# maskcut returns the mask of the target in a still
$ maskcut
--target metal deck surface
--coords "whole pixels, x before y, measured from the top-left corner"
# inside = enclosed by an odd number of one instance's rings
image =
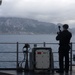
[[[56,73],[56,70],[54,73],[44,72],[27,72],[21,71],[23,72],[18,72],[15,70],[0,70],[0,75],[75,75],[75,71],[74,69],[71,73],[70,70],[68,74],[64,73],[62,74]]]

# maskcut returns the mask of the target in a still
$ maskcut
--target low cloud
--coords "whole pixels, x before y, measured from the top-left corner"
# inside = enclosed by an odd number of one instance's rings
[[[7,16],[18,17],[22,17],[36,19],[42,21],[51,22],[56,23],[60,23],[58,22],[63,23],[67,23],[71,25],[72,27],[72,22],[74,25],[75,21],[75,9],[74,11],[75,7],[74,9],[75,5],[75,0],[3,0],[3,2],[1,6],[0,7],[0,16],[5,16],[9,17]]]

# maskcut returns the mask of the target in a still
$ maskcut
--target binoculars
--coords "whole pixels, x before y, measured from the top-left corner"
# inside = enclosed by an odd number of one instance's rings
[[[59,32],[57,32],[58,35],[61,31],[61,26],[58,26]]]

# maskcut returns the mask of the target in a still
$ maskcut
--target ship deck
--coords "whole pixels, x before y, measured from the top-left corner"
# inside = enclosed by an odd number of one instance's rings
[[[48,72],[33,72],[29,71],[31,72],[27,71],[29,72],[23,71],[22,72],[15,70],[0,70],[0,75],[75,75],[75,67],[71,68],[74,70],[68,72],[70,73],[66,74],[65,71],[63,74],[59,73],[55,73],[57,72],[55,70],[54,73]]]
[[[59,73],[54,72],[56,73],[39,73],[27,72],[18,72],[11,70],[13,71],[2,71],[1,70],[0,75],[75,75],[75,71],[69,72],[68,74],[64,73],[63,74]]]

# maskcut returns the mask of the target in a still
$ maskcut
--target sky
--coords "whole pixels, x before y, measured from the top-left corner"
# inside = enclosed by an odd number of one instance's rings
[[[35,19],[40,21],[53,23],[57,24],[59,23],[66,24],[64,23],[70,24],[68,25],[72,28],[75,27],[75,0],[2,0],[2,5],[0,7],[0,17],[4,16],[5,17],[17,17],[26,18]]]

